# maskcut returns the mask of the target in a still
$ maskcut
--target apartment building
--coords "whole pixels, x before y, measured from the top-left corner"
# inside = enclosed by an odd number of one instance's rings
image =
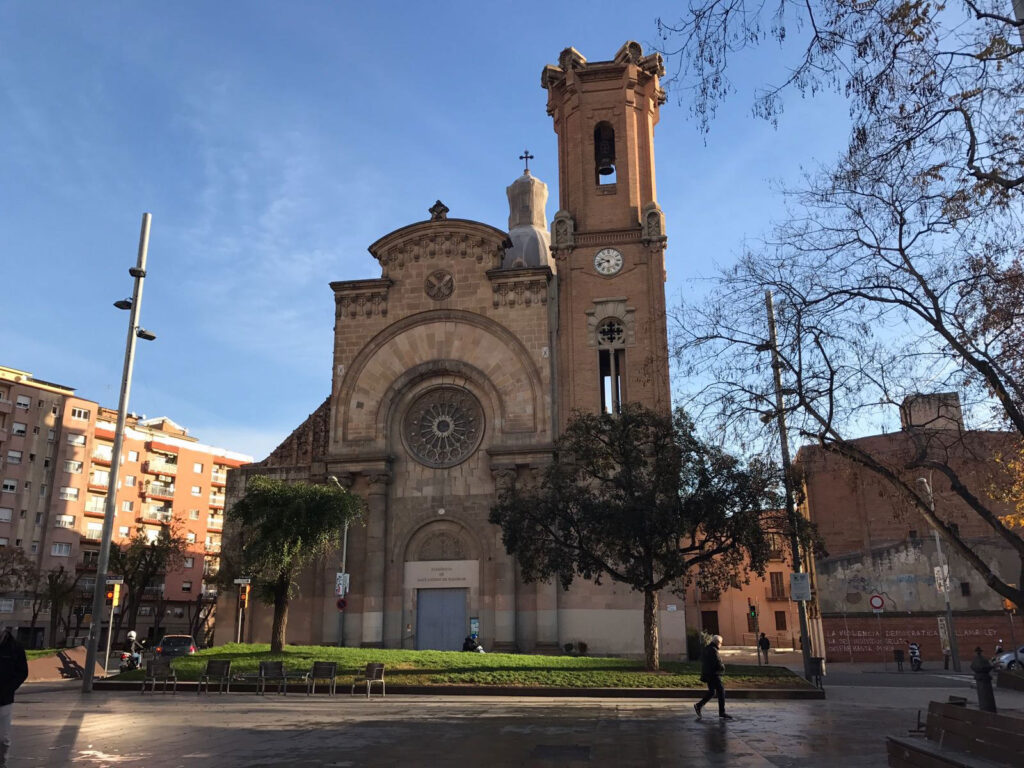
[[[49,636],[53,622],[37,593],[24,585],[0,595],[0,624],[11,626],[30,648],[74,641],[88,633],[92,592],[111,474],[117,411],[76,396],[72,388],[36,379],[29,373],[0,365],[0,547],[19,547],[43,572],[63,568],[78,581],[74,599],[64,610],[54,638]],[[176,522],[187,541],[187,552],[181,567],[148,586],[135,628],[143,637],[157,632],[187,631],[205,596],[212,602],[217,590],[211,583],[219,568],[227,469],[252,461],[250,456],[203,444],[167,417],[151,418],[131,414],[126,422],[115,501],[114,543],[124,543],[139,531],[154,540],[162,527]]]

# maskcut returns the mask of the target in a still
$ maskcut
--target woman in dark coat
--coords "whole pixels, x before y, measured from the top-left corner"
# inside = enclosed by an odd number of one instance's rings
[[[719,651],[723,638],[719,635],[713,635],[709,644],[705,648],[702,655],[702,662],[701,681],[707,683],[708,691],[700,701],[693,705],[698,719],[702,719],[702,707],[714,696],[718,696],[719,717],[725,719],[733,719],[731,715],[725,713],[725,695],[721,675],[725,668],[720,656]]]

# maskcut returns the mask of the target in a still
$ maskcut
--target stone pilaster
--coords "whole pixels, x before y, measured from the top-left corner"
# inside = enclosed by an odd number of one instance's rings
[[[383,472],[368,474],[367,508],[365,581],[362,620],[362,646],[367,647],[383,647],[383,621],[385,601],[385,575],[387,562],[386,547],[387,492],[391,474]]]

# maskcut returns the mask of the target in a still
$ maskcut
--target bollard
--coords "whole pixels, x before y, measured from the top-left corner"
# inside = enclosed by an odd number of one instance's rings
[[[992,665],[983,655],[982,648],[978,647],[975,650],[976,655],[971,664],[971,668],[974,673],[978,698],[978,706],[981,711],[997,713],[991,675]]]

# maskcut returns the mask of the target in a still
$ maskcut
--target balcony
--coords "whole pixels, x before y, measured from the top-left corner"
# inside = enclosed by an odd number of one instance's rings
[[[785,552],[781,549],[771,549],[768,554],[768,559],[775,561],[785,561]]]
[[[209,500],[209,507],[219,509],[224,509],[225,503],[225,496],[223,495],[211,494]]]
[[[225,486],[227,479],[227,472],[216,472],[216,471],[211,474],[211,481],[212,485],[219,486]]]
[[[4,399],[0,400],[0,413],[5,413],[3,414],[11,413],[13,409],[13,401]]]
[[[786,601],[789,599],[788,590],[784,587],[776,587],[778,588],[767,587],[765,591],[767,600],[772,601]]]
[[[168,461],[162,458],[150,458],[143,464],[142,471],[147,474],[161,474],[165,475],[176,476],[177,470],[177,463]]]
[[[174,484],[166,484],[147,481],[141,492],[144,497],[158,498],[163,499],[172,500],[174,496],[175,488]]]
[[[720,592],[716,591],[705,591],[701,590],[699,596],[700,602],[718,602],[720,599]]]
[[[112,449],[96,449],[91,455],[92,461],[95,463],[110,465],[112,462]]]
[[[58,516],[55,520],[54,527],[70,529],[75,527],[75,516]]]
[[[221,531],[223,528],[223,516],[210,516],[207,520],[207,529],[210,530]]]
[[[170,513],[147,511],[145,511],[136,519],[144,523],[150,523],[169,524],[174,516]]]
[[[221,548],[221,542],[205,542],[205,552],[220,552]]]
[[[105,501],[101,501],[100,503],[87,503],[83,512],[87,515],[95,517],[103,517],[105,514]]]
[[[102,480],[97,478],[90,477],[88,481],[88,490],[101,493],[107,493],[109,486],[109,479]]]

